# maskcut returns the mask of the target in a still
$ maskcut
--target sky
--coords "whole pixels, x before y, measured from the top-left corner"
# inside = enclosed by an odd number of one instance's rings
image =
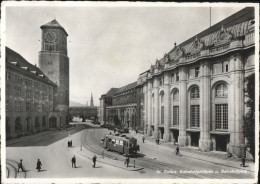
[[[40,26],[49,22],[55,18],[68,33],[68,56],[70,59],[70,101],[76,102],[85,105],[90,103],[91,92],[93,93],[94,105],[99,106],[99,99],[101,95],[106,93],[112,87],[121,87],[137,80],[139,74],[149,69],[151,65],[155,63],[156,59],[162,58],[165,53],[170,51],[174,46],[175,42],[179,44],[209,27],[210,24],[209,7],[204,7],[142,6],[115,6],[111,7],[99,5],[93,6],[59,6],[55,6],[51,3],[52,6],[10,6],[6,7],[5,28],[5,45],[22,55],[26,60],[33,64],[38,64],[38,52],[40,51],[41,35],[41,31]],[[241,6],[237,7],[235,6],[223,7],[211,7],[211,20],[212,26],[227,17],[240,10],[245,7]]]

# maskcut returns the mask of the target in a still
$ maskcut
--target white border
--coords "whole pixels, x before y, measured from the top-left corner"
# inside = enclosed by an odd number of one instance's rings
[[[9,1],[7,2],[2,2],[1,11],[1,15],[2,19],[1,24],[1,87],[1,130],[1,146],[2,178],[3,183],[59,183],[63,184],[68,183],[136,183],[147,183],[148,179],[106,179],[88,178],[84,179],[80,178],[71,178],[61,179],[57,178],[41,179],[6,179],[6,164],[5,145],[6,147],[5,138],[5,70],[5,47],[6,43],[5,36],[5,21],[6,7],[15,6],[19,7],[26,6],[34,7],[39,6],[47,6],[52,7],[56,6],[67,7],[95,7],[99,6],[106,7],[129,7],[127,6],[136,7],[186,7],[190,6],[197,7],[235,7],[233,6],[239,7],[250,6],[255,8],[255,62],[255,82],[256,86],[255,91],[255,113],[256,121],[255,138],[256,142],[255,147],[256,151],[255,172],[255,179],[225,179],[221,180],[217,179],[173,179],[150,179],[149,183],[157,183],[155,184],[164,183],[214,183],[257,183],[258,168],[259,162],[258,158],[259,148],[257,145],[259,145],[259,119],[256,117],[259,117],[259,33],[259,10],[259,4],[255,3],[185,3],[155,2],[151,3],[137,2],[67,2],[69,1],[62,2],[56,1],[50,2],[42,1],[32,2],[24,1],[20,2],[14,1]]]

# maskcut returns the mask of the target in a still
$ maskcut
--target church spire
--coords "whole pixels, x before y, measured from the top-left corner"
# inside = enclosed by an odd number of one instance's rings
[[[91,95],[90,106],[93,107],[94,107],[93,96],[91,91]]]

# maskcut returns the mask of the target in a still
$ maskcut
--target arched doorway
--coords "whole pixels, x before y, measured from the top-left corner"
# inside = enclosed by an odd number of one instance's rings
[[[42,118],[42,125],[43,129],[46,129],[46,117],[44,115]]]
[[[49,118],[49,128],[56,128],[57,121],[56,117],[52,116]]]
[[[8,117],[6,117],[6,137],[7,139],[11,137],[11,128],[10,121]]]
[[[21,136],[22,134],[22,129],[21,118],[19,117],[18,116],[15,120],[15,132],[17,136]]]
[[[40,131],[40,125],[38,115],[35,119],[35,129],[37,132]]]
[[[31,117],[27,117],[26,120],[27,132],[30,133],[28,132],[33,132],[32,121],[31,122]]]

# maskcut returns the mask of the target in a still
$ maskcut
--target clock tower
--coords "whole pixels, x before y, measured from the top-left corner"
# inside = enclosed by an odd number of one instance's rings
[[[40,27],[42,31],[41,38],[41,50],[39,53],[39,67],[49,79],[58,85],[53,97],[54,99],[54,107],[53,112],[57,122],[57,126],[62,126],[68,123],[69,115],[69,59],[67,55],[67,37],[68,35],[64,28],[59,24],[55,19],[50,22]]]

